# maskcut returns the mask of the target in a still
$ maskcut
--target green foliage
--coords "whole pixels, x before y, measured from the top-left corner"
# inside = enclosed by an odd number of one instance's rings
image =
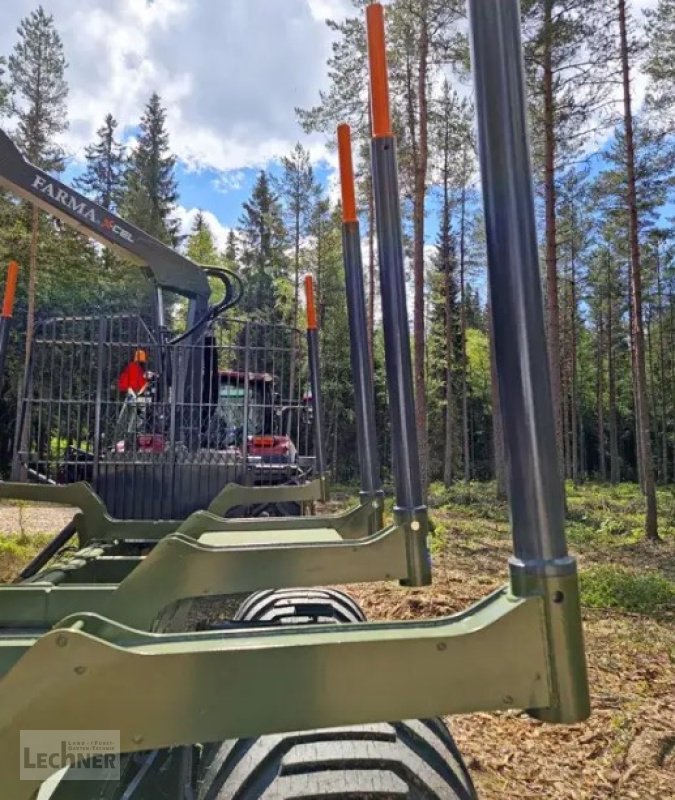
[[[633,613],[652,614],[667,611],[675,611],[675,583],[657,574],[638,574],[630,570],[610,565],[600,565],[581,572],[580,579],[582,604],[588,607],[601,608],[614,608]]]
[[[651,80],[651,86],[647,97],[647,101],[650,107],[660,112],[671,110],[675,102],[675,4],[670,0],[658,0],[656,8],[648,8],[644,11],[647,21],[646,38],[649,43],[649,47],[645,64],[645,69]]]
[[[221,259],[216,247],[214,236],[206,220],[201,209],[196,215],[192,225],[192,229],[187,241],[187,256],[192,260],[198,264],[205,265],[218,265]]]
[[[19,38],[8,60],[9,85],[11,94],[11,109],[17,120],[17,141],[31,162],[47,170],[59,170],[63,168],[63,152],[54,142],[55,137],[67,128],[66,107],[65,102],[69,90],[63,75],[67,66],[61,38],[56,29],[53,16],[46,14],[41,5],[39,7],[20,22],[17,32]]]
[[[10,582],[17,574],[50,540],[53,536],[46,534],[32,534],[28,536],[19,536],[14,533],[0,533],[0,582]]]
[[[274,316],[278,322],[279,316],[275,314],[277,295],[274,281],[287,276],[287,258],[284,251],[286,236],[281,207],[278,196],[272,191],[269,176],[265,171],[261,171],[252,191],[250,199],[243,204],[243,212],[240,218],[240,231],[242,242],[242,252],[240,258],[242,276],[246,282],[246,290],[243,303],[243,311]]]
[[[466,341],[468,364],[468,378],[471,391],[473,395],[484,403],[489,405],[490,399],[491,367],[490,362],[490,349],[488,336],[484,331],[470,327],[466,332]]]
[[[172,217],[178,197],[178,191],[175,175],[176,157],[170,152],[165,109],[158,94],[153,92],[147,104],[139,125],[139,135],[137,143],[129,158],[125,175],[125,193],[122,205],[123,215],[131,222],[153,236],[168,244],[176,245],[179,223]]]
[[[112,114],[107,114],[102,127],[97,130],[97,141],[85,147],[85,156],[87,164],[85,172],[74,181],[74,185],[81,189],[106,209],[114,210],[118,207],[123,195],[123,176],[124,158],[123,147],[117,140],[115,134],[118,124]]]

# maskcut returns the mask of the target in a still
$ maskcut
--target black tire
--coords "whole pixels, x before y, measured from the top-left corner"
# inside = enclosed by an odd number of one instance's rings
[[[301,504],[293,501],[284,502],[253,506],[237,506],[230,509],[226,514],[226,518],[250,518],[269,517],[273,518],[282,517],[292,517],[301,516],[302,512]]]
[[[355,800],[476,800],[477,796],[468,771],[449,731],[440,719],[431,719],[344,727],[227,741],[204,748],[197,790],[197,800],[311,800],[332,799]],[[254,621],[264,620],[276,624],[344,623],[365,621],[365,616],[354,600],[342,592],[329,589],[288,589],[256,592],[243,603],[235,619]]]
[[[475,790],[457,749],[445,726],[438,720],[412,720],[398,723],[356,726],[225,742],[212,752],[197,794],[198,800],[315,800],[322,798],[393,800],[476,800]]]
[[[250,595],[239,608],[234,619],[238,621],[268,621],[275,624],[341,623],[351,623],[366,622],[366,617],[356,602],[347,594],[336,590],[319,588],[310,589],[261,590]]]

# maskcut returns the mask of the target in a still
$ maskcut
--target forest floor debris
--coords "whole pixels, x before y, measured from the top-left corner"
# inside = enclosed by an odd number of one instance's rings
[[[643,540],[640,496],[635,486],[622,485],[615,487],[589,485],[578,488],[568,486],[568,539],[581,567],[583,611],[593,709],[590,720],[574,726],[544,725],[517,712],[472,714],[448,720],[471,771],[482,800],[665,800],[675,795],[675,491],[659,491],[662,543],[652,544]],[[411,619],[442,616],[462,610],[505,582],[510,545],[507,504],[495,501],[494,486],[475,484],[451,489],[431,486],[430,504],[433,527],[434,584],[425,589],[405,589],[385,583],[346,587],[371,619]],[[47,539],[42,532],[27,536],[25,527],[10,534],[0,532],[0,580],[8,581]],[[347,492],[329,506],[334,512],[354,500]],[[32,508],[26,519],[44,519],[39,508]],[[42,521],[31,530],[44,530]]]

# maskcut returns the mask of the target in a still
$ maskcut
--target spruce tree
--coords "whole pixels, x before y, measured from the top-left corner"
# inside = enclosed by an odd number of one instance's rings
[[[188,257],[197,263],[203,265],[217,265],[220,259],[216,246],[213,234],[201,210],[199,210],[193,222],[187,245],[187,253]]]
[[[178,197],[177,182],[175,176],[176,157],[170,152],[168,132],[166,126],[166,112],[157,93],[153,93],[149,100],[139,126],[140,133],[136,146],[130,155],[125,174],[125,194],[123,204],[124,215],[131,222],[162,241],[175,246],[178,239],[179,222],[172,216]]]
[[[87,164],[85,172],[74,181],[75,185],[89,195],[98,203],[108,210],[116,210],[122,198],[123,186],[123,174],[124,160],[123,147],[116,138],[115,134],[118,124],[112,114],[107,114],[103,124],[97,131],[97,141],[87,146],[85,150],[85,156]]]
[[[261,171],[248,201],[243,204],[243,213],[240,219],[240,224],[243,248],[241,259],[243,276],[247,284],[244,304],[245,310],[265,312],[271,312],[277,305],[279,282],[286,274],[286,257],[284,251],[286,236],[281,207],[277,195],[272,191],[269,178],[265,171]]]
[[[28,159],[41,168],[52,171],[63,170],[63,152],[54,139],[67,128],[66,103],[68,87],[64,77],[67,65],[60,36],[55,26],[54,19],[40,7],[22,20],[17,30],[19,38],[8,60],[9,83],[11,94],[11,110],[17,121],[16,140]],[[33,335],[38,264],[37,265],[40,216],[38,209],[34,206],[31,213],[27,308],[26,357],[27,362]]]
[[[234,229],[230,229],[228,233],[224,257],[226,265],[229,269],[236,269],[238,256],[237,239],[236,234]]]

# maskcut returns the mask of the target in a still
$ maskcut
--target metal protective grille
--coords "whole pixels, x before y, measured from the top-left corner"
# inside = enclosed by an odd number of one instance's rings
[[[305,481],[313,468],[312,412],[304,337],[286,326],[241,320],[218,321],[199,342],[161,346],[140,315],[53,318],[40,323],[36,329],[25,386],[17,438],[17,466],[25,478],[53,483],[88,480],[106,503],[112,516],[124,518],[180,518],[206,505],[228,481],[259,486]]]

